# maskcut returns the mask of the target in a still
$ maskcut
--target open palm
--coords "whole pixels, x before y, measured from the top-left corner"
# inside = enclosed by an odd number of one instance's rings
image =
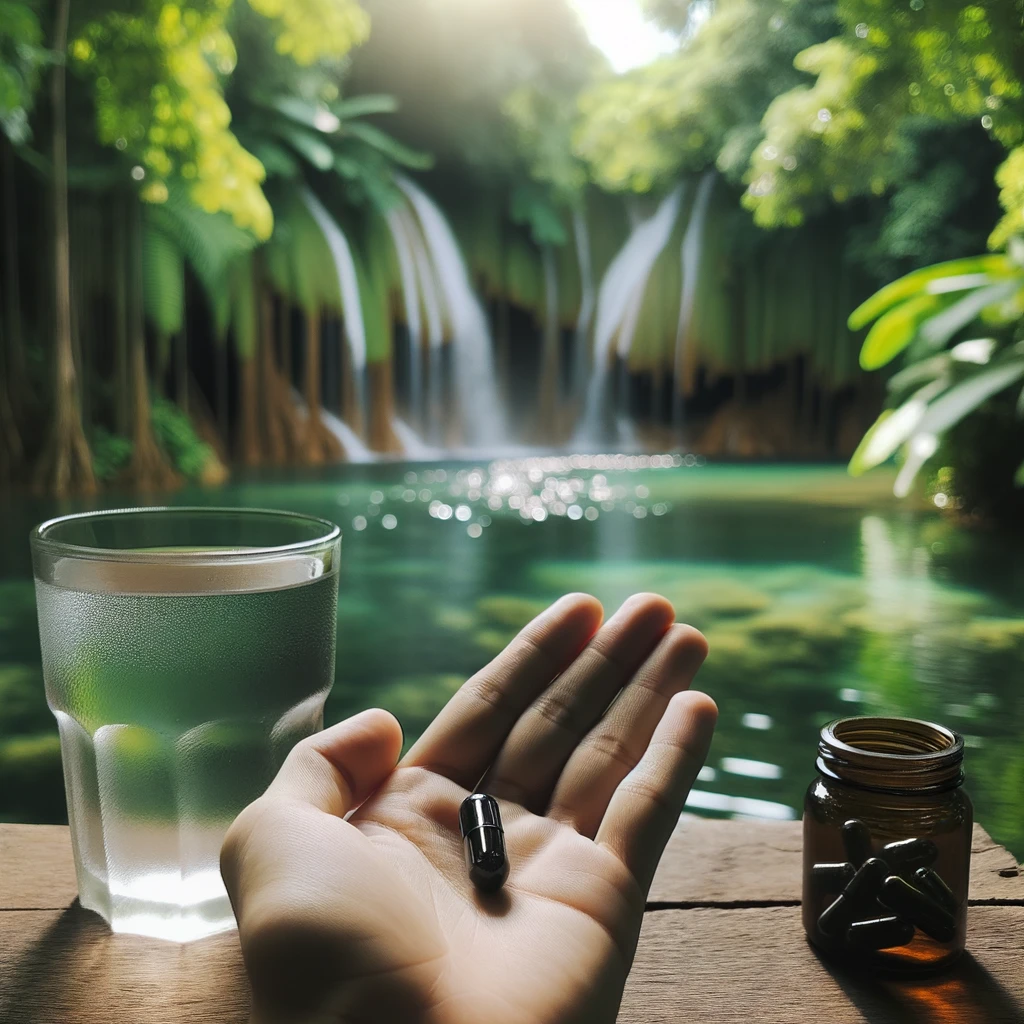
[[[227,836],[221,862],[237,918],[258,1021],[550,1024],[614,1021],[636,944],[645,898],[658,860],[706,753],[717,711],[709,697],[687,690],[707,651],[702,636],[688,627],[674,625],[672,605],[653,594],[634,597],[600,630],[601,606],[586,595],[569,595],[533,621],[499,657],[464,685],[396,768],[402,733],[386,711],[367,711],[297,745],[266,794],[243,812]],[[475,789],[499,798],[511,871],[503,890],[479,894],[468,879],[458,822],[460,802]]]

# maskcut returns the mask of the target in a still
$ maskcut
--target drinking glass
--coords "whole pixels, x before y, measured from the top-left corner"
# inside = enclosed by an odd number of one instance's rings
[[[51,520],[36,528],[31,539],[46,695],[59,727],[68,812],[81,904],[106,918],[113,930],[186,941],[233,927],[234,921],[217,865],[223,835],[236,814],[264,790],[294,742],[319,730],[334,674],[340,530],[331,522],[287,512],[212,508],[148,508],[88,513]]]

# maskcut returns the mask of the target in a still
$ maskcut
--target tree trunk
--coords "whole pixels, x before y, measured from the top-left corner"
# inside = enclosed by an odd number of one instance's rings
[[[318,464],[328,461],[336,461],[342,458],[343,452],[339,442],[324,425],[320,417],[321,371],[321,319],[318,311],[305,313],[306,343],[304,373],[304,396],[306,407],[306,419],[302,449],[302,453],[307,463]]]
[[[25,362],[24,338],[22,334],[20,280],[18,244],[18,213],[13,146],[7,141],[0,143],[3,162],[2,170],[4,213],[4,270],[3,303],[5,315],[4,324],[6,348],[6,369],[7,391],[15,421],[19,419],[26,406],[30,404],[30,397],[27,393],[28,381]]]
[[[65,70],[64,59],[67,49],[67,31],[70,0],[56,0],[53,49],[60,57],[52,72],[53,127],[52,132],[54,231],[54,314],[55,344],[53,356],[53,417],[50,435],[37,468],[35,484],[39,490],[63,497],[74,492],[93,493],[96,487],[90,450],[85,436],[81,413],[81,399],[72,346],[70,276],[70,245],[68,216]]]
[[[403,453],[403,447],[393,429],[395,410],[394,391],[391,359],[378,362],[369,362],[367,366],[369,401],[369,446],[376,451],[398,454]]]
[[[173,343],[174,349],[174,388],[175,400],[179,407],[187,414],[189,413],[188,356],[188,339],[187,330],[183,324],[182,330],[175,336]]]
[[[115,270],[113,288],[114,320],[113,325],[114,347],[114,393],[115,427],[117,433],[125,437],[129,436],[131,413],[129,399],[128,362],[127,257],[127,228],[128,208],[125,200],[119,198],[114,204],[113,231],[113,246]]]
[[[287,383],[278,370],[275,348],[274,307],[272,296],[264,292],[260,297],[259,320],[259,346],[260,350],[259,383],[260,395],[259,406],[262,412],[262,439],[268,460],[275,465],[286,465],[297,446],[297,422]]]
[[[130,483],[141,490],[160,490],[170,488],[178,482],[178,477],[167,461],[153,434],[145,342],[141,264],[141,225],[139,201],[133,200],[128,237],[129,275],[128,309],[129,321],[128,325],[130,365],[132,458],[128,470]]]
[[[259,424],[257,414],[257,393],[258,379],[256,353],[238,359],[239,373],[239,442],[238,449],[241,462],[247,466],[257,466],[261,461]]]

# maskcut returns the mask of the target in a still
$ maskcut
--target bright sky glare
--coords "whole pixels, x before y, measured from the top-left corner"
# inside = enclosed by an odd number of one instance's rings
[[[664,31],[644,17],[639,0],[571,0],[592,43],[603,52],[616,72],[620,73],[648,64],[662,55],[674,51],[678,45],[678,38],[671,33]]]

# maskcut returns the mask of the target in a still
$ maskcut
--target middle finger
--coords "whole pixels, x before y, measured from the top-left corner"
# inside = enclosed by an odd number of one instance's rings
[[[535,813],[542,813],[564,765],[581,740],[671,627],[675,614],[672,604],[656,594],[639,594],[629,598],[596,635],[576,660],[534,701],[509,734],[483,784],[484,792],[518,802]]]

